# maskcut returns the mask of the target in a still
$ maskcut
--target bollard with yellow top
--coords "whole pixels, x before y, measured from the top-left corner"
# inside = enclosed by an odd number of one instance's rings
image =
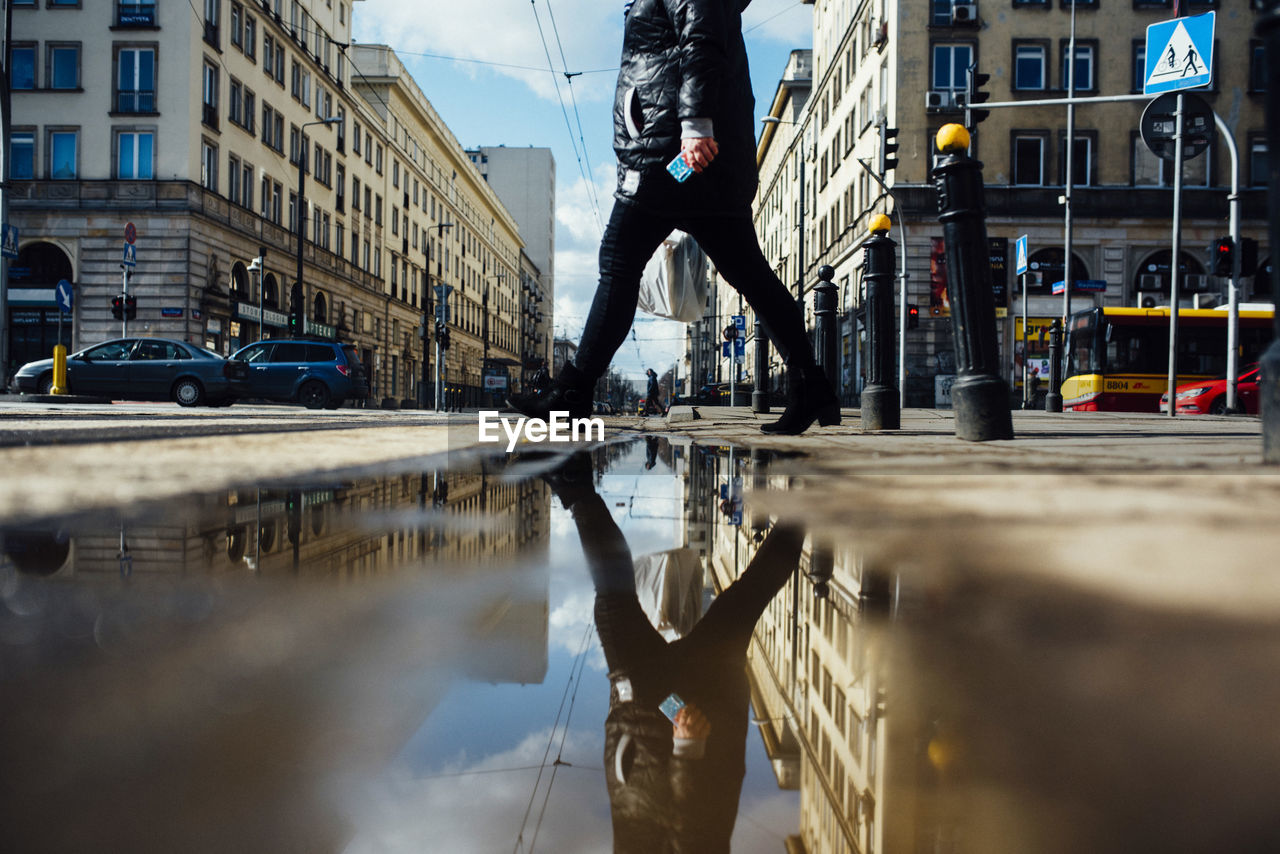
[[[67,351],[65,345],[58,343],[53,350],[53,378],[51,390],[52,395],[64,395],[68,393],[67,382]]]
[[[872,218],[869,228],[871,235],[864,244],[863,274],[866,290],[865,308],[867,323],[868,356],[867,375],[868,382],[861,395],[861,427],[864,432],[900,428],[900,391],[893,382],[895,371],[894,297],[893,284],[896,273],[896,243],[888,236],[891,225],[888,215],[880,214]]]
[[[938,195],[939,219],[943,227],[947,268],[947,282],[957,375],[951,390],[957,437],[971,442],[1013,438],[1010,389],[1000,375],[995,306],[983,196],[982,164],[967,154],[971,134],[960,124],[947,124],[937,132],[936,143],[940,154],[932,173]]]

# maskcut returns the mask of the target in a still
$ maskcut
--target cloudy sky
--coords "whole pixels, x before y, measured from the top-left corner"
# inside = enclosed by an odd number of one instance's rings
[[[557,166],[557,228],[555,320],[557,333],[577,340],[596,285],[598,240],[612,204],[615,162],[612,150],[611,102],[621,41],[623,0],[416,0],[367,0],[354,7],[355,40],[388,44],[395,50],[463,146],[497,145],[551,147]],[[743,17],[759,114],[766,112],[791,49],[811,46],[811,7],[796,0],[754,0]],[[646,365],[663,371],[682,353],[683,325],[640,316],[633,336],[615,358],[615,367],[639,380]],[[566,81],[565,71],[578,75]]]

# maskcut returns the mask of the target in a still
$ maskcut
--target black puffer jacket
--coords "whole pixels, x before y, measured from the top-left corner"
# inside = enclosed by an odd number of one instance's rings
[[[723,213],[748,213],[757,185],[755,150],[754,103],[740,16],[751,0],[636,0],[627,9],[621,65],[614,105],[615,147],[619,165],[618,198],[674,214]],[[665,172],[666,165],[680,152],[681,120],[710,118],[720,153],[708,168],[680,185]]]

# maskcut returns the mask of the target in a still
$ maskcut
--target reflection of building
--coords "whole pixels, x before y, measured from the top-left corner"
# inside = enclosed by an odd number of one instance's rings
[[[922,307],[920,328],[908,333],[906,405],[934,405],[934,376],[955,370],[946,295],[934,240],[942,235],[930,175],[934,133],[945,123],[965,121],[957,97],[965,90],[968,65],[990,76],[991,101],[1052,99],[1066,94],[1071,6],[1076,8],[1075,90],[1083,96],[1141,93],[1145,74],[1145,28],[1171,14],[1168,1],[1125,3],[1018,1],[1003,4],[933,0],[923,6],[888,0],[851,4],[806,2],[813,6],[812,61],[802,68],[795,53],[768,114],[787,123],[763,126],[758,154],[762,175],[755,216],[766,254],[789,287],[799,279],[812,286],[820,264],[835,267],[841,314],[846,316],[843,377],[858,390],[861,251],[871,216],[894,208],[860,163],[876,164],[883,125],[897,130],[899,164],[888,177],[908,231],[909,301]],[[1173,169],[1149,151],[1137,134],[1143,101],[1078,107],[1072,156],[1073,280],[1103,282],[1106,290],[1073,293],[1072,308],[1169,303]],[[1051,287],[1064,276],[1063,194],[1066,174],[1066,111],[1062,107],[992,109],[974,137],[974,155],[984,163],[989,236],[1010,241],[1028,233],[1030,246],[1029,314],[1034,317],[1062,316],[1063,300]],[[1215,39],[1227,57],[1217,58],[1214,88],[1199,93],[1230,125],[1241,156],[1245,235],[1259,239],[1261,268],[1269,266],[1263,223],[1266,164],[1261,43],[1252,40],[1253,12],[1218,13]],[[1186,163],[1182,260],[1187,279],[1180,292],[1186,305],[1223,294],[1223,282],[1207,276],[1202,249],[1225,232],[1231,161],[1225,144],[1215,134],[1205,154]],[[999,323],[1005,368],[1013,374],[1013,316],[1022,313],[1013,260],[1007,256],[997,301],[1009,314]],[[1246,293],[1270,297],[1266,274],[1248,279]],[[1220,4],[1188,0],[1183,9],[1195,15]]]
[[[428,263],[435,260],[431,283],[454,285],[450,381],[478,390],[485,329],[491,356],[509,358],[519,351],[517,291],[521,244],[514,222],[392,52],[383,46],[351,45],[351,2],[207,0],[204,4],[100,3],[13,4],[13,128],[7,191],[21,255],[11,266],[10,305],[0,324],[15,332],[3,356],[5,373],[27,360],[47,357],[57,328],[52,288],[60,278],[75,284],[76,298],[66,340],[79,347],[120,335],[122,323],[110,314],[111,297],[120,291],[126,223],[136,226],[136,267],[128,287],[138,304],[129,332],[180,338],[225,353],[261,337],[294,331],[349,341],[359,349],[379,398],[415,399],[430,349],[416,332],[429,306]],[[266,252],[262,276],[249,272],[260,247]],[[489,290],[488,319],[482,318],[483,293]],[[299,164],[307,175],[299,200]]]

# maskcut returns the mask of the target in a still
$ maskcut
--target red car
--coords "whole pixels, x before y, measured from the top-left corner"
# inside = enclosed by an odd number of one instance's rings
[[[1186,384],[1177,386],[1177,414],[1183,415],[1208,414],[1220,415],[1226,412],[1227,379],[1223,378]],[[1249,366],[1240,374],[1237,387],[1238,407],[1248,414],[1259,414],[1259,395],[1258,390],[1259,366],[1255,364]],[[1166,392],[1161,398],[1160,411],[1168,412],[1168,396]]]

